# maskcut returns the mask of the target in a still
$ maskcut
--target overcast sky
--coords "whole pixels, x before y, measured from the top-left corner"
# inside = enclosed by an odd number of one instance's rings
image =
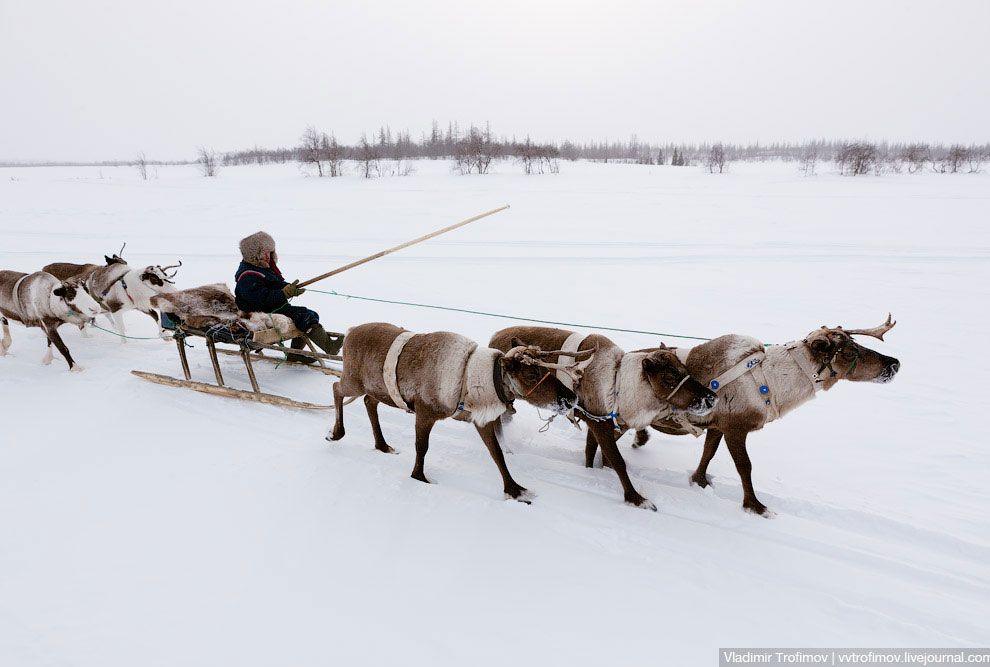
[[[384,124],[419,135],[435,119],[492,124],[497,133],[549,140],[627,139],[634,132],[643,140],[745,142],[850,137],[970,142],[990,142],[990,1],[856,2],[747,1],[501,0],[490,2],[431,0],[392,2],[197,0],[190,2],[0,0],[0,159],[49,160],[132,159],[140,150],[157,159],[192,158],[197,144],[224,150],[294,145],[305,126],[311,123],[349,143]]]

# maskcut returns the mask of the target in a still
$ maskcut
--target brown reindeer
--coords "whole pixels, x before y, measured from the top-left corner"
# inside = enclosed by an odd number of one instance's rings
[[[879,339],[896,324],[889,316],[884,324],[870,329],[821,328],[812,332],[804,340],[781,345],[764,346],[755,339],[738,335],[726,335],[692,348],[679,351],[692,375],[715,389],[721,400],[712,413],[704,417],[688,416],[690,424],[707,429],[704,451],[691,482],[705,488],[711,483],[707,475],[707,468],[724,437],[742,483],[744,509],[759,514],[767,513],[767,507],[757,499],[752,482],[752,465],[746,449],[747,435],[814,398],[819,390],[828,391],[839,381],[887,383],[891,381],[899,370],[899,361],[858,344],[851,336],[864,335]],[[660,419],[652,427],[664,433],[681,435],[689,432],[683,425]],[[644,430],[637,433],[636,446],[644,445],[649,435]],[[727,382],[723,381],[741,369],[742,373]]]
[[[579,351],[597,350],[583,371],[580,383],[575,389],[579,402],[574,414],[588,425],[587,441],[601,443],[604,461],[614,469],[623,485],[625,503],[656,511],[656,506],[637,492],[628,475],[624,460],[616,445],[617,438],[627,430],[645,428],[662,415],[669,415],[676,420],[682,420],[687,413],[696,416],[708,414],[717,402],[716,395],[690,376],[688,370],[672,351],[665,348],[635,353],[626,353],[607,337],[593,334],[585,337],[577,347]],[[520,344],[534,345],[541,348],[559,350],[574,333],[566,330],[531,326],[516,326],[501,330],[492,336],[489,345],[500,350],[507,350]],[[595,452],[586,446],[586,467],[592,467]],[[564,357],[574,356],[565,352]]]
[[[464,421],[472,421],[502,475],[505,495],[529,504],[533,495],[514,481],[508,471],[495,429],[495,421],[515,397],[522,397],[538,405],[564,413],[576,403],[576,396],[553,375],[555,370],[581,375],[573,366],[550,363],[546,358],[557,353],[521,346],[504,352],[480,346],[463,336],[449,332],[415,334],[388,323],[369,323],[352,328],[345,337],[342,351],[343,369],[341,380],[333,385],[337,421],[326,439],[334,441],[344,438],[343,410],[345,397],[363,395],[375,438],[375,448],[383,452],[394,452],[383,436],[378,416],[379,402],[415,413],[415,433],[416,461],[411,477],[428,483],[424,470],[425,456],[429,446],[429,436],[435,422],[451,417]],[[582,361],[593,353],[580,354]]]

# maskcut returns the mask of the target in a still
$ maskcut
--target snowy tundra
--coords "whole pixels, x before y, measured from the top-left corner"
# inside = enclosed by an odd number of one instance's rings
[[[127,168],[10,168],[0,170],[0,269],[32,272],[53,261],[95,262],[124,243],[135,266],[182,258],[177,288],[234,280],[238,239],[263,228],[275,237],[287,279],[306,278],[508,202],[511,210],[312,286],[344,294],[454,307],[565,323],[705,337],[739,333],[770,344],[791,341],[822,325],[871,326],[892,312],[899,325],[873,348],[902,362],[890,385],[845,383],[761,431],[749,447],[755,487],[774,514],[769,519],[741,511],[742,488],[727,451],[714,456],[706,490],[688,483],[702,453],[703,439],[654,433],[649,446],[633,450],[631,433],[618,441],[635,487],[659,506],[655,514],[626,506],[613,471],[583,467],[584,434],[558,418],[541,434],[541,414],[522,404],[501,437],[514,478],[536,495],[531,506],[505,500],[483,444],[465,425],[440,421],[432,433],[430,486],[408,478],[415,455],[412,421],[401,410],[381,409],[382,429],[399,456],[378,454],[368,422],[355,418],[342,442],[324,441],[332,415],[251,404],[145,383],[127,373],[133,368],[181,377],[174,345],[148,339],[121,346],[110,332],[63,333],[84,373],[39,364],[47,342],[37,330],[14,331],[18,343],[0,363],[0,665],[264,665],[715,664],[718,646],[987,646],[990,642],[990,452],[978,418],[987,410],[981,382],[990,372],[982,341],[990,325],[990,175],[801,176],[790,164],[735,164],[722,176],[687,168],[565,163],[560,175],[526,176],[509,163],[484,177],[453,175],[449,163],[422,161],[411,177],[375,179],[309,177],[295,166],[229,168],[206,180],[191,167],[161,167],[149,182]],[[309,291],[298,302],[319,311],[328,331],[383,320],[417,331],[451,330],[482,343],[513,320],[347,298]],[[332,379],[303,368],[258,368],[263,390],[330,404]],[[601,330],[624,349],[693,344],[689,339]],[[189,350],[194,380],[213,377],[204,346]],[[128,335],[155,337],[148,317],[131,313]],[[249,387],[242,366],[224,359],[228,384]]]

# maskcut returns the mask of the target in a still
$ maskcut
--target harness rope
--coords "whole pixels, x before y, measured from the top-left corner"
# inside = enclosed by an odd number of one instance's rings
[[[465,313],[514,320],[591,329],[643,334],[663,337],[707,341],[713,340],[710,338],[666,333],[642,330],[638,330],[556,321],[550,321],[532,318],[452,307],[401,301],[368,297],[339,293],[333,290],[324,291],[311,288],[307,288],[308,291],[345,298],[400,305]]]

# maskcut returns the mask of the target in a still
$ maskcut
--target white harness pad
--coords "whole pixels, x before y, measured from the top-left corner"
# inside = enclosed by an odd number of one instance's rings
[[[565,340],[561,349],[565,352],[577,352],[583,342],[590,334],[573,333]],[[574,385],[571,375],[559,369],[555,371],[557,379],[569,389],[574,391]],[[568,365],[574,363],[575,358],[561,353],[558,358],[559,365]],[[578,370],[583,370],[593,361],[593,357],[580,362],[577,366]]]
[[[392,343],[387,353],[383,367],[383,379],[389,394],[393,402],[396,406],[404,409],[408,412],[413,412],[403,398],[399,390],[397,378],[397,364],[402,351],[409,340],[416,334],[410,331],[406,331],[399,334]]]

